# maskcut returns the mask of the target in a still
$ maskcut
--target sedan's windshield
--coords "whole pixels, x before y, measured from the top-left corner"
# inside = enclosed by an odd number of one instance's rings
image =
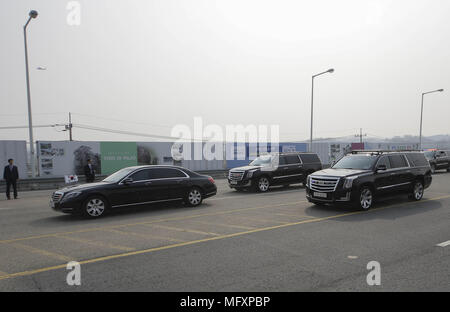
[[[272,157],[269,155],[265,155],[257,158],[250,163],[251,166],[267,166],[271,164]]]
[[[377,157],[376,156],[358,155],[348,155],[340,159],[337,163],[333,165],[332,169],[352,169],[367,170],[371,169],[375,162]]]
[[[136,168],[124,168],[112,174],[104,179],[103,182],[111,182],[115,183],[118,182]]]

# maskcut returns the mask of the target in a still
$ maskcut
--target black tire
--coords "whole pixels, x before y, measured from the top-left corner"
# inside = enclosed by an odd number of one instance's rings
[[[255,185],[256,190],[263,193],[268,191],[270,186],[270,181],[268,177],[266,176],[261,176],[261,177],[257,179],[257,181]]]
[[[374,196],[373,192],[371,188],[367,186],[363,186],[360,190],[358,195],[359,195],[356,200],[356,206],[360,209],[364,211],[368,210],[372,207],[373,203]]]
[[[422,181],[418,180],[416,181],[415,181],[410,194],[409,197],[411,199],[415,201],[418,201],[422,199],[424,192],[424,186]]]
[[[103,196],[99,195],[94,195],[87,198],[82,207],[82,213],[85,217],[92,218],[98,218],[104,216],[109,208],[109,205],[107,201]]]
[[[200,188],[196,187],[192,187],[187,193],[185,198],[184,201],[187,206],[194,207],[198,206],[202,203],[203,199],[203,194]]]

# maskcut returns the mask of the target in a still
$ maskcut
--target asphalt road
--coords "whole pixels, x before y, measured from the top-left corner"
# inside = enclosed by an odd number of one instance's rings
[[[363,212],[347,207],[317,207],[305,201],[305,191],[299,184],[288,188],[275,188],[268,193],[238,193],[229,189],[223,180],[218,180],[219,194],[196,208],[188,208],[176,203],[116,211],[101,219],[93,220],[53,212],[48,206],[50,191],[37,191],[18,194],[21,199],[8,201],[0,199],[0,291],[450,291],[450,243],[444,244],[450,240],[450,173],[436,173],[431,188],[426,190],[423,200],[419,202],[409,201],[406,196],[381,200],[371,211]],[[68,286],[66,263],[77,260],[81,265],[81,286]],[[381,285],[369,286],[366,280],[369,271],[366,265],[371,261],[378,261],[381,269]]]

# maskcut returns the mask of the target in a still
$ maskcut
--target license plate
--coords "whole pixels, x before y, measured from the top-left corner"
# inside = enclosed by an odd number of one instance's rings
[[[327,194],[325,193],[314,192],[314,197],[323,198],[327,198]]]
[[[234,180],[230,181],[230,184],[235,185],[237,184],[237,181],[232,181]]]

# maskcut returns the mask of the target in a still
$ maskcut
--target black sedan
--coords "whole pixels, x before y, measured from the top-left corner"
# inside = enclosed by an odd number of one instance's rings
[[[217,189],[214,180],[210,176],[201,175],[184,168],[175,166],[135,166],[122,169],[104,179],[103,181],[64,188],[53,193],[49,204],[54,210],[66,213],[81,213],[89,217],[96,218],[105,214],[109,209],[171,201],[182,201],[190,206],[197,206],[201,204],[203,199],[216,195]]]

